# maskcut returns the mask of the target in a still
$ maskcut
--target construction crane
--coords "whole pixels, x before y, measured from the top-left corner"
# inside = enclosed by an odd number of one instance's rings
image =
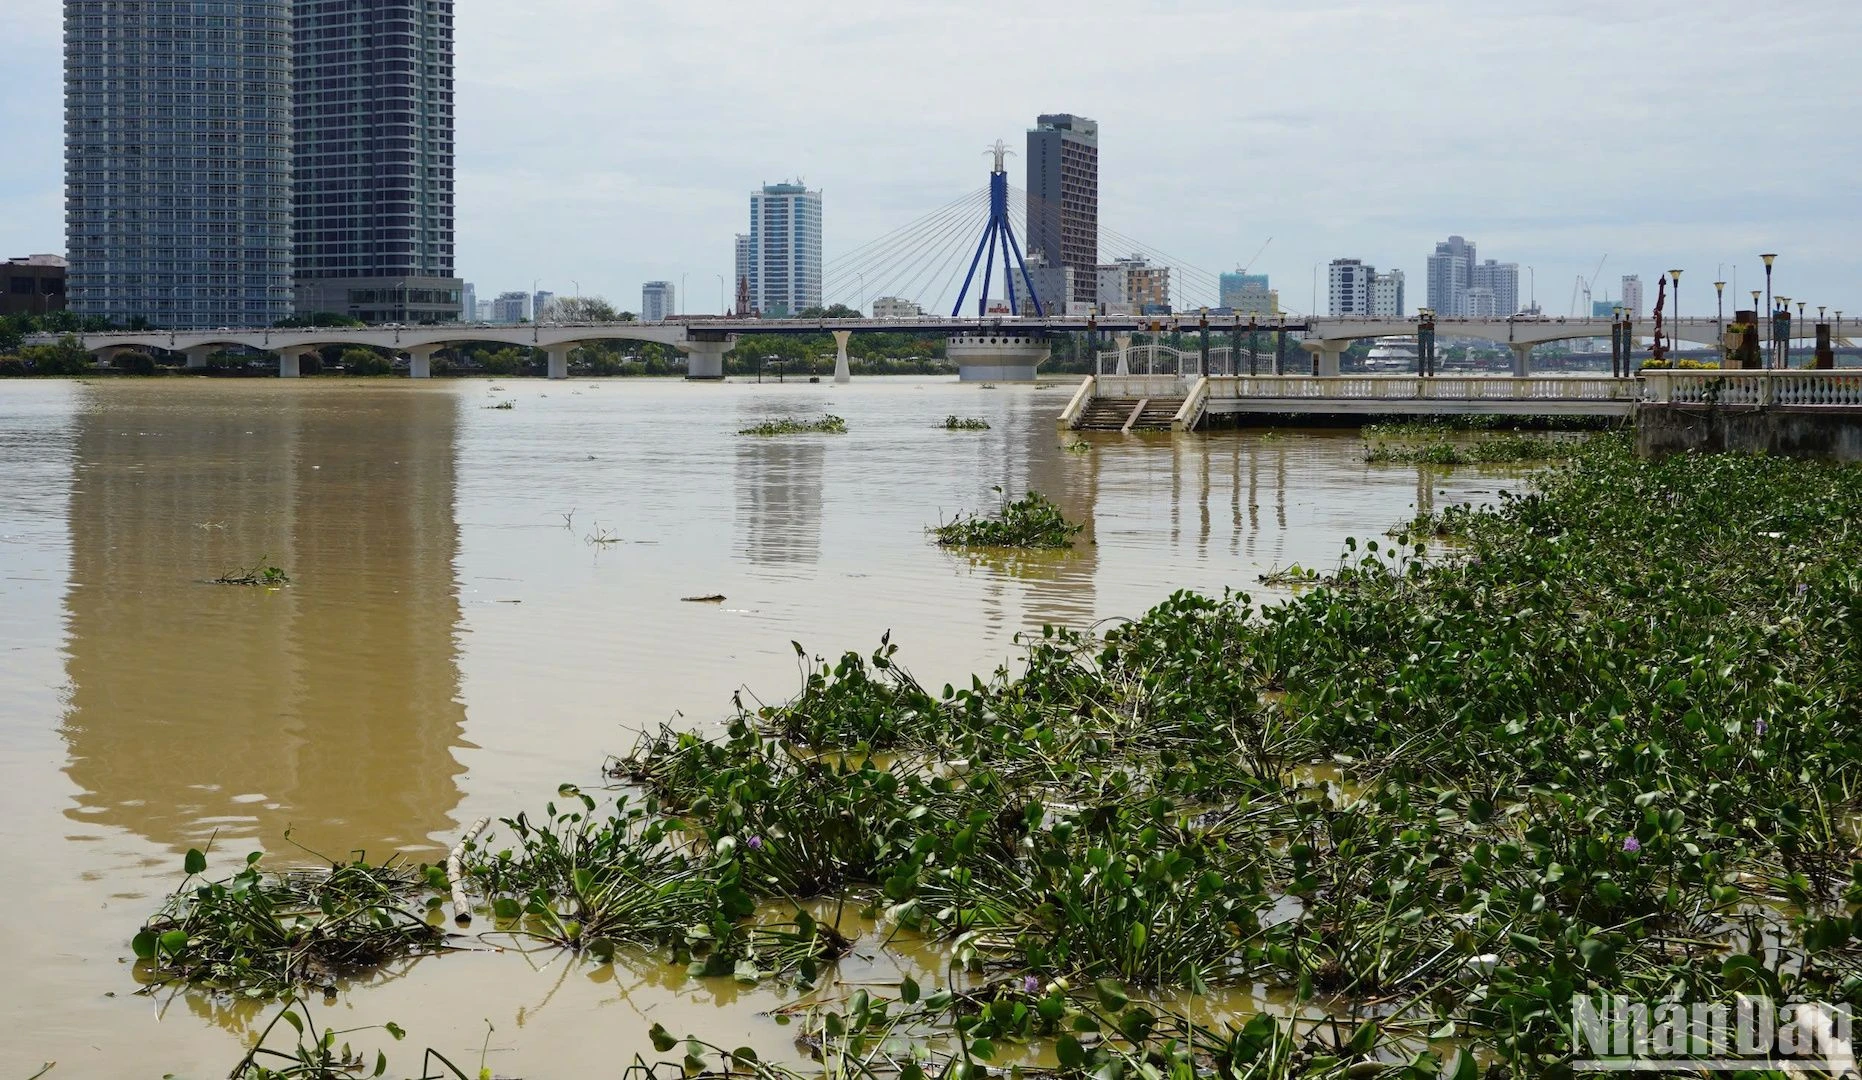
[[[1247,264],[1239,267],[1237,272],[1240,274],[1246,274],[1249,270],[1257,261],[1271,243],[1273,237],[1269,236],[1266,240],[1250,259]]]
[[[1594,285],[1608,259],[1608,253],[1605,253],[1589,278],[1581,276],[1576,279],[1573,290],[1571,315],[1588,317],[1592,314]],[[1577,297],[1580,291],[1585,299],[1582,311],[1578,310]]]

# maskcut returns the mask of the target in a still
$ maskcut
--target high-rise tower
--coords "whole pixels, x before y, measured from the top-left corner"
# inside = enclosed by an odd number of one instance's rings
[[[1436,245],[1427,262],[1427,279],[1426,288],[1429,307],[1441,318],[1458,317],[1467,315],[1467,293],[1472,283],[1472,269],[1476,261],[1476,245],[1457,234]]]
[[[822,305],[822,195],[799,182],[768,184],[750,195],[750,229],[740,249],[753,310],[765,316],[782,317]]]
[[[1030,252],[1039,251],[1048,265],[1073,268],[1074,295],[1067,298],[1042,298],[1044,304],[1064,311],[1063,302],[1069,300],[1090,305],[1096,301],[1096,269],[1098,265],[1098,130],[1096,121],[1069,114],[1039,115],[1036,126],[1027,132],[1027,238]]]
[[[295,274],[298,312],[337,312],[367,321],[412,323],[454,320],[460,316],[462,281],[455,277],[453,0],[294,0]]]
[[[70,309],[79,314],[174,328],[267,325],[292,313],[291,0],[65,0],[66,211]]]

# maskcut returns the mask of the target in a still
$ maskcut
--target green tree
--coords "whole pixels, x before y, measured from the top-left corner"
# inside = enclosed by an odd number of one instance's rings
[[[391,374],[392,366],[388,358],[371,349],[360,347],[351,347],[343,350],[341,357],[342,366],[346,375],[373,376]]]
[[[74,335],[65,335],[56,344],[24,347],[18,354],[30,367],[34,374],[69,376],[84,374],[92,370],[93,362],[91,355]]]
[[[549,303],[540,317],[540,321],[572,323],[606,323],[635,321],[633,314],[617,311],[609,301],[599,296],[556,298]]]

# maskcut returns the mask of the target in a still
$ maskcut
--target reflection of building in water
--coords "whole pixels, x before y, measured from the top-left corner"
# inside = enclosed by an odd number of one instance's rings
[[[68,773],[79,790],[74,817],[115,825],[170,847],[197,845],[217,830],[221,850],[257,845],[290,856],[284,837],[335,858],[352,849],[432,848],[452,827],[464,717],[455,649],[460,615],[453,571],[458,539],[453,513],[455,400],[439,392],[188,390],[114,387],[96,390],[77,423],[76,474],[70,505],[71,585],[67,599]],[[286,570],[294,584],[280,591],[203,584],[203,579],[262,560]]]
[[[1095,577],[1099,564],[1095,515],[1098,492],[1099,453],[1076,455],[1065,450],[1061,442],[1073,440],[1054,434],[1052,404],[1035,395],[1022,395],[1016,402],[1009,421],[983,436],[1000,463],[1000,487],[1011,498],[1036,490],[1056,504],[1068,520],[1085,526],[1070,552],[978,560],[979,569],[1020,583],[1025,598],[1021,629],[1033,631],[1045,623],[1084,630],[1097,619]],[[1000,603],[1000,591],[990,590],[990,605]]]
[[[738,440],[736,465],[737,553],[756,566],[815,565],[820,561],[826,448],[818,437],[792,438],[745,438]]]

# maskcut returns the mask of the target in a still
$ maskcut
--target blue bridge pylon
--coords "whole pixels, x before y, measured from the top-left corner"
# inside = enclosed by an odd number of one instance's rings
[[[1003,141],[998,140],[988,152],[993,154],[994,162],[989,185],[989,218],[961,290],[951,312],[953,318],[959,316],[979,263],[985,270],[977,305],[977,316],[985,317],[992,278],[996,244],[1000,241],[1008,302],[1012,313],[1019,314],[1015,280],[1017,269],[1038,317],[1044,317],[1046,313],[1029,276],[1022,253],[1011,228],[1008,210],[1008,188],[1004,162],[1010,152]]]

